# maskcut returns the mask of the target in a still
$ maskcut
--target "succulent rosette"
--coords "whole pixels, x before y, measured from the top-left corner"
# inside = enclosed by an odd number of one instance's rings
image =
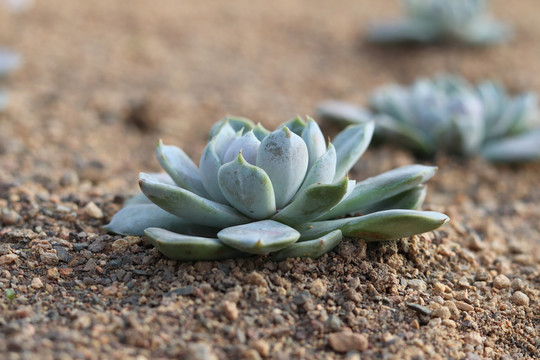
[[[530,92],[510,96],[503,86],[495,82],[485,81],[475,85],[458,76],[443,75],[432,78],[421,78],[409,87],[395,84],[383,86],[373,93],[370,100],[370,106],[373,114],[359,106],[337,101],[330,101],[320,104],[318,110],[321,118],[344,123],[363,123],[374,117],[376,124],[376,135],[380,138],[399,143],[422,155],[432,156],[440,151],[464,156],[481,155],[492,162],[522,162],[540,159],[540,120],[537,94]]]
[[[318,257],[334,248],[344,236],[374,241],[395,239],[434,230],[448,221],[448,217],[442,213],[416,210],[422,203],[426,192],[425,182],[434,175],[436,168],[422,165],[405,166],[356,183],[347,177],[348,172],[368,147],[374,130],[374,123],[370,122],[349,126],[327,144],[318,124],[310,118],[305,121],[299,118],[289,121],[271,132],[247,119],[228,116],[214,126],[198,166],[178,147],[165,145],[160,141],[157,147],[157,157],[167,174],[139,174],[139,184],[143,194],[128,201],[105,228],[109,231],[120,234],[146,235],[164,255],[177,260],[211,260],[255,254],[264,255],[272,253],[274,261],[290,257]]]
[[[376,24],[369,29],[368,36],[369,41],[384,43],[411,42],[428,43],[446,40],[455,40],[474,45],[489,45],[507,40],[510,36],[511,32],[508,26],[495,20],[488,12],[486,0],[404,0],[403,5],[406,14],[405,18],[386,23]]]

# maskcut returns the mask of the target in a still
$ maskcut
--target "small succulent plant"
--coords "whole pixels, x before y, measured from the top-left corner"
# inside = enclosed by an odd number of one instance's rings
[[[167,174],[139,174],[139,184],[143,194],[132,199],[113,217],[106,230],[119,234],[146,235],[164,255],[177,260],[211,260],[255,254],[264,255],[272,253],[272,259],[279,260],[289,257],[318,257],[334,248],[344,236],[374,241],[395,239],[434,230],[448,221],[448,217],[442,213],[416,210],[423,202],[426,189],[424,183],[435,174],[436,168],[427,166],[415,165],[399,168],[357,183],[347,178],[347,173],[367,148],[373,134],[374,124],[370,122],[350,126],[337,135],[333,143],[326,144],[323,134],[315,121],[309,118],[305,121],[299,118],[290,121],[271,132],[245,118],[227,117],[216,124],[211,130],[211,136],[197,167],[180,148],[157,143],[157,157]]]
[[[511,97],[502,85],[488,81],[482,82],[475,86],[460,77],[448,75],[441,75],[434,78],[421,78],[409,87],[394,84],[385,86],[375,91],[370,100],[370,106],[375,114],[370,114],[367,110],[348,103],[329,101],[321,104],[318,109],[320,116],[326,119],[348,123],[363,123],[374,117],[376,122],[376,136],[385,139],[389,139],[407,146],[419,154],[431,156],[440,151],[465,156],[480,154],[490,161],[497,162],[521,162],[540,159],[540,120],[537,95],[533,93],[525,93]]]
[[[409,42],[430,43],[445,40],[455,40],[474,45],[487,45],[501,42],[509,38],[510,32],[508,26],[493,19],[487,11],[486,0],[403,0],[406,16],[405,18],[392,22],[375,25],[369,30],[368,39],[374,42],[386,43]]]
[[[0,79],[6,75],[13,70],[20,66],[21,61],[20,56],[7,50],[0,48]],[[6,93],[0,90],[0,111],[7,105],[7,97]]]

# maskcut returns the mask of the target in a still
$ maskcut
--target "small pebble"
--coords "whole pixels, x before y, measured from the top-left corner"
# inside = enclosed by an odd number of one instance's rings
[[[368,347],[368,339],[366,335],[362,334],[353,333],[347,332],[341,332],[337,333],[333,333],[328,336],[328,342],[333,350],[337,352],[344,353],[354,350],[361,351],[365,351]]]
[[[48,265],[54,265],[58,264],[59,260],[58,255],[57,257],[56,253],[48,252],[44,252],[40,255],[40,259],[43,264]]]
[[[318,278],[317,279],[313,281],[310,290],[311,294],[317,297],[321,297],[325,295],[327,291],[326,287],[322,280]]]
[[[270,353],[270,346],[268,342],[262,339],[257,339],[259,340],[256,340],[251,344],[252,348],[256,350],[262,357],[267,357]]]
[[[35,289],[39,289],[43,287],[43,284],[40,278],[38,277],[34,277],[31,283],[31,287]]]
[[[411,279],[413,280],[408,280],[407,283],[408,287],[418,291],[424,291],[427,289],[427,285],[426,284],[423,280],[419,279]]]
[[[221,308],[223,313],[227,319],[231,320],[235,320],[238,318],[239,312],[236,304],[230,301],[224,301]]]
[[[516,304],[519,305],[528,306],[529,304],[530,299],[529,298],[526,294],[520,291],[515,291],[512,297],[512,301]]]
[[[448,319],[451,317],[451,313],[448,307],[444,306],[440,306],[431,313],[431,316],[434,318]]]
[[[59,272],[57,268],[51,268],[47,270],[47,278],[54,280],[58,279],[59,277]]]
[[[500,289],[508,288],[509,287],[511,283],[509,279],[509,278],[504,275],[500,274],[502,275],[497,275],[493,280],[493,287]]]
[[[127,251],[130,246],[130,244],[126,239],[122,238],[115,240],[112,245],[112,247],[113,251],[122,253],[123,252]]]
[[[103,213],[101,209],[93,202],[89,202],[84,208],[84,210],[85,214],[86,214],[92,218],[96,219],[100,219],[103,218]]]

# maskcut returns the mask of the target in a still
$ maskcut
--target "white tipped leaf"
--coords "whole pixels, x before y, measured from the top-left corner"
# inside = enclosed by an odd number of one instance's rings
[[[289,130],[286,125],[264,138],[258,150],[257,162],[257,166],[265,171],[271,180],[276,199],[276,204],[277,208],[282,208],[289,202],[299,189],[305,177],[308,165],[308,150],[302,138]]]
[[[334,181],[337,181],[344,177],[359,159],[368,147],[373,135],[374,129],[374,122],[372,121],[363,124],[351,125],[336,136],[332,142],[336,149],[337,162],[336,165],[336,172],[334,177]]]
[[[284,249],[277,252],[271,256],[271,260],[276,261],[281,261],[290,258],[309,258],[316,259],[334,249],[342,240],[342,234],[340,230],[336,230],[314,240],[301,242],[297,242]]]
[[[317,238],[337,229],[341,230],[345,237],[360,238],[370,241],[374,241],[391,240],[431,231],[436,229],[446,223],[449,219],[445,214],[429,211],[403,210],[386,210],[362,216],[308,223],[303,226],[299,229],[302,234],[301,240],[307,240]]]
[[[218,172],[218,182],[222,193],[225,197],[237,210],[253,219],[263,219],[272,216],[276,211],[275,196],[271,181],[265,171],[246,162],[242,154],[238,154],[235,160],[223,165]]]
[[[214,238],[199,237],[180,234],[159,228],[147,228],[144,233],[150,241],[162,254],[171,259],[185,261],[208,261],[232,258],[238,257],[243,255],[241,252],[226,245]]]
[[[236,225],[251,221],[234,209],[226,205],[215,202],[199,196],[187,190],[174,186],[162,183],[142,172],[139,176],[139,185],[142,191],[150,200],[161,208],[188,221],[198,224],[214,227],[224,227]]]
[[[300,238],[300,233],[294,229],[288,226],[272,220],[262,220],[264,221],[253,222],[248,224],[231,227],[221,230],[218,234],[218,238],[224,243],[241,251],[249,253],[263,255],[280,250],[296,242]]]
[[[296,226],[312,220],[322,215],[339,203],[346,193],[348,185],[348,178],[343,178],[340,182],[333,184],[314,184],[308,187],[304,190],[288,205],[278,213],[272,217],[272,219],[291,226],[296,227]]]
[[[208,193],[205,189],[202,183],[199,170],[190,158],[185,154],[183,150],[175,146],[168,146],[163,144],[160,139],[156,150],[158,160],[163,168],[170,176],[178,186],[204,197],[208,196]]]

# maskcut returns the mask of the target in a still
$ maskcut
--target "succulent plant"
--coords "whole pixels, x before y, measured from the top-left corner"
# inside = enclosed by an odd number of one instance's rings
[[[0,48],[0,79],[6,75],[13,70],[20,66],[21,61],[20,56],[7,50]],[[7,105],[7,94],[0,90],[0,111]]]
[[[424,183],[435,174],[436,168],[422,165],[405,166],[356,183],[347,177],[348,172],[367,148],[373,134],[374,124],[370,122],[350,126],[337,135],[333,143],[326,144],[323,134],[315,121],[309,118],[305,121],[299,118],[290,121],[271,132],[247,119],[228,116],[214,126],[198,166],[179,148],[158,142],[157,157],[167,174],[139,174],[139,184],[143,194],[129,200],[104,229],[119,234],[145,235],[165,256],[180,260],[211,260],[255,254],[264,255],[272,253],[272,259],[279,260],[289,257],[318,257],[334,248],[344,236],[374,241],[395,239],[434,230],[448,221],[448,217],[442,213],[414,210],[422,204],[426,190]]]
[[[370,118],[375,118],[376,126],[376,135],[381,138],[389,139],[407,146],[419,154],[431,156],[440,151],[465,156],[480,154],[489,160],[495,162],[520,162],[540,159],[540,119],[537,94],[530,92],[511,97],[502,85],[489,81],[482,82],[475,86],[460,77],[448,75],[441,75],[434,78],[421,78],[409,87],[394,84],[381,87],[371,95],[370,106],[375,114],[355,105],[336,101],[329,101],[321,104],[318,109],[320,116],[326,119],[348,123],[364,123]]]
[[[486,45],[501,42],[509,38],[511,32],[508,26],[497,21],[487,12],[487,0],[404,0],[403,3],[406,14],[405,18],[391,22],[372,26],[369,30],[368,37],[369,41],[384,43],[409,42],[429,43],[444,40],[455,40],[474,45]]]

